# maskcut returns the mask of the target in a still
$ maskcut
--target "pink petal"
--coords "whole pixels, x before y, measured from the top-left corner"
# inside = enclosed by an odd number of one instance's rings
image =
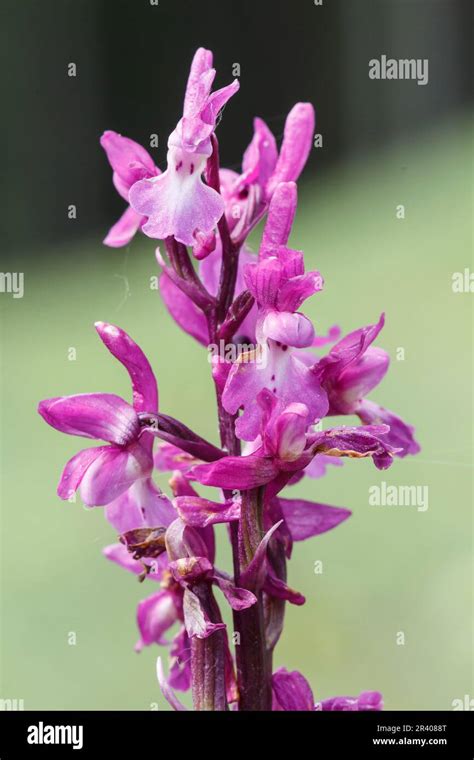
[[[174,470],[178,470],[182,472],[187,472],[193,466],[202,462],[171,443],[160,442],[154,453],[154,465],[156,469],[165,472]]]
[[[265,445],[279,460],[288,461],[296,461],[302,454],[306,445],[306,432],[309,424],[307,406],[298,402],[293,402],[271,420],[263,433]],[[271,396],[270,391],[265,389],[261,394],[267,394]]]
[[[251,142],[244,153],[242,165],[243,173],[239,182],[239,187],[243,188],[247,185],[257,182],[263,189],[274,170],[278,156],[278,152],[274,135],[263,120],[258,117],[254,119],[254,134]]]
[[[267,193],[272,194],[278,183],[297,179],[305,164],[312,146],[315,124],[314,108],[308,103],[297,103],[289,113],[285,124],[284,137],[278,161],[274,172],[267,186]]]
[[[235,489],[244,490],[266,484],[272,480],[279,472],[273,460],[253,455],[243,457],[234,457],[228,456],[209,464],[200,465],[193,467],[188,476],[205,485],[211,485],[227,489]]]
[[[267,219],[264,229],[259,254],[261,258],[272,255],[275,249],[280,245],[285,245],[288,241],[296,210],[297,198],[297,185],[293,182],[282,182],[276,186],[273,196],[270,203]]]
[[[294,605],[300,606],[305,604],[306,598],[299,592],[289,587],[287,583],[276,576],[271,566],[269,564],[263,587],[264,592],[275,599],[280,599],[288,602]]]
[[[124,330],[114,325],[103,322],[96,322],[95,327],[101,339],[112,355],[120,361],[128,372],[132,383],[133,393],[133,406],[136,412],[143,412],[158,413],[158,390],[155,377],[147,358],[143,352]]]
[[[103,241],[105,245],[115,248],[127,245],[132,239],[142,224],[146,219],[136,212],[129,206],[128,206],[123,214],[117,222],[109,231]]]
[[[298,671],[288,672],[285,668],[281,668],[272,675],[272,687],[274,698],[273,710],[288,711],[314,711],[314,697],[310,686],[306,679]]]
[[[204,122],[211,124],[215,126],[218,115],[221,110],[232,96],[239,90],[240,84],[238,79],[234,79],[232,83],[214,92],[210,95],[204,108],[201,112],[201,117]]]
[[[279,311],[296,311],[306,299],[316,293],[321,291],[323,287],[323,280],[319,272],[314,271],[291,278],[283,284],[278,294],[277,303]]]
[[[103,446],[89,448],[82,450],[68,461],[62,473],[57,491],[58,495],[61,499],[69,499],[75,492],[79,486],[88,468],[102,453],[108,449],[108,446]]]
[[[145,149],[136,142],[113,131],[107,130],[101,137],[100,142],[106,153],[110,164],[112,168],[119,176],[122,181],[129,187],[135,182],[147,176],[153,176],[157,171],[153,160]]]
[[[209,341],[208,336],[208,328],[206,319],[203,313],[179,287],[173,283],[166,273],[162,273],[160,279],[159,290],[168,311],[179,327],[190,335],[203,345],[207,346]]]
[[[196,636],[201,639],[209,637],[217,631],[226,629],[225,623],[212,623],[207,614],[198,596],[189,589],[184,589],[183,605],[184,619],[187,632],[190,637]]]
[[[269,543],[272,536],[279,528],[283,521],[281,520],[271,527],[264,536],[260,542],[251,561],[245,570],[241,575],[240,580],[241,584],[247,588],[254,590],[260,590],[264,584],[267,571],[266,554]]]
[[[40,402],[38,410],[48,424],[61,432],[84,437],[103,440],[123,446],[127,444],[138,437],[140,428],[137,415],[133,407],[115,394],[91,393],[52,398]]]
[[[187,691],[191,685],[191,647],[188,635],[184,626],[182,626],[179,632],[173,637],[170,650],[170,661],[168,683],[170,687],[183,691]]]
[[[228,377],[222,399],[225,409],[233,415],[242,407],[243,412],[236,422],[236,430],[238,437],[251,442],[259,435],[262,416],[260,407],[257,401],[258,394],[264,388],[269,389],[284,406],[303,399],[309,411],[309,420],[312,422],[325,416],[328,409],[327,395],[310,369],[285,347],[269,341],[270,345],[261,356],[249,361],[249,356],[244,353],[234,365]]]
[[[196,52],[192,61],[185,94],[183,113],[185,117],[190,117],[196,115],[202,107],[209,94],[216,71],[212,69],[213,57],[211,51],[204,48],[199,48]]]
[[[119,534],[142,527],[153,527],[168,526],[176,517],[176,512],[169,498],[161,492],[150,478],[145,478],[136,481],[130,488],[106,506],[105,511],[106,518]]]
[[[233,610],[240,611],[248,608],[257,602],[257,597],[250,591],[246,589],[237,587],[230,580],[223,577],[221,575],[215,574],[213,579],[220,589]]]
[[[386,469],[392,465],[394,455],[399,453],[399,449],[391,446],[386,438],[390,428],[386,425],[368,425],[359,427],[347,426],[337,427],[316,433],[311,436],[311,450],[314,456],[321,453],[333,456],[347,456],[351,458],[359,458],[372,457],[375,465],[379,469]]]
[[[238,520],[240,516],[240,501],[231,501],[222,503],[218,503],[204,499],[198,496],[179,496],[175,499],[175,503],[178,514],[185,523],[194,527],[200,528],[204,528],[210,525]]]
[[[414,455],[420,451],[420,447],[414,436],[414,427],[404,421],[392,412],[367,399],[363,399],[358,405],[355,412],[364,424],[388,425],[390,429],[388,433],[384,436],[384,440],[397,450],[396,455],[402,458],[409,454]]]
[[[382,349],[370,346],[367,350],[350,364],[331,382],[330,394],[331,409],[332,413],[354,413],[358,403],[374,388],[379,384],[387,372],[390,360],[388,354]]]
[[[305,315],[288,311],[278,311],[271,309],[266,315],[263,320],[261,327],[262,336],[279,342],[285,345],[300,348],[311,346],[314,339],[314,328],[311,322]]]
[[[137,624],[141,635],[140,639],[136,645],[135,650],[140,651],[143,647],[154,643],[161,644],[167,643],[163,636],[166,632],[179,618],[179,611],[176,605],[175,596],[166,590],[162,590],[153,594],[140,602],[137,608]]]
[[[385,318],[383,312],[379,319],[378,323],[361,328],[354,331],[347,335],[341,340],[333,346],[328,355],[319,360],[314,367],[315,374],[322,379],[324,383],[331,382],[340,375],[342,371],[361,356],[362,356],[378,335],[384,326]]]
[[[275,307],[282,278],[282,268],[280,262],[274,257],[262,260],[258,264],[254,263],[248,264],[244,271],[245,282],[248,289],[256,299],[258,305],[268,307]]]
[[[321,534],[332,529],[348,518],[351,514],[350,510],[312,502],[301,499],[291,499],[277,498],[285,521],[294,541],[304,540],[313,536]]]
[[[204,166],[202,158],[172,148],[168,155],[168,168],[165,173],[153,180],[144,180],[135,184],[130,191],[130,203],[137,212],[149,218],[143,228],[143,232],[152,238],[163,239],[171,235],[187,246],[195,243],[194,233],[197,229],[206,234],[214,229],[224,210],[223,198],[215,190],[203,184],[201,176]]]
[[[115,446],[104,447],[102,452],[87,469],[82,479],[80,490],[82,499],[87,506],[99,506],[108,504],[118,497],[138,480],[149,476],[152,468],[152,458],[138,442],[125,448],[119,448]]]

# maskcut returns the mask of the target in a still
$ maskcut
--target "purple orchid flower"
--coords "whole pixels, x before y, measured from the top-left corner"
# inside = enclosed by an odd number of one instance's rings
[[[64,500],[79,490],[85,505],[103,505],[105,518],[120,540],[104,549],[104,555],[153,589],[137,603],[138,651],[151,645],[168,646],[170,658],[166,677],[159,657],[156,672],[164,697],[176,711],[185,709],[174,692],[191,689],[195,710],[362,711],[383,709],[379,691],[315,701],[310,685],[299,672],[272,668],[273,651],[283,631],[286,604],[304,605],[305,597],[289,585],[287,567],[295,542],[312,539],[341,525],[352,513],[347,509],[296,497],[285,491],[305,478],[321,478],[330,465],[341,465],[343,458],[371,458],[378,469],[388,468],[395,459],[419,451],[412,427],[367,397],[387,373],[389,356],[374,344],[385,319],[342,337],[336,325],[321,335],[302,310],[306,299],[322,290],[323,280],[318,271],[305,272],[303,253],[288,244],[297,206],[297,180],[308,157],[314,135],[314,110],[309,103],[297,103],[287,117],[281,150],[265,121],[255,119],[253,139],[244,154],[241,174],[220,167],[216,127],[223,107],[240,86],[237,81],[213,93],[212,53],[200,47],[194,56],[185,94],[183,115],[168,140],[167,170],[161,174],[146,150],[131,140],[108,130],[100,140],[113,170],[113,184],[129,205],[104,242],[114,247],[127,244],[138,229],[165,243],[155,253],[160,269],[160,291],[167,310],[179,326],[210,351],[210,364],[216,399],[220,445],[208,441],[159,408],[157,381],[143,352],[122,329],[99,321],[95,326],[103,343],[128,371],[132,386],[131,403],[111,393],[90,393],[46,399],[39,404],[39,412],[50,426],[68,434],[103,440],[104,444],[83,449],[66,464],[57,491]],[[232,574],[216,567],[216,525],[224,525],[232,547]],[[323,418],[339,415],[358,415],[361,425],[322,428]],[[267,214],[257,255],[248,246],[248,235]],[[154,470],[170,473],[170,498],[158,488],[153,479]],[[232,609],[234,652],[230,647],[222,601]],[[222,489],[218,495],[201,491],[201,485]],[[320,349],[333,345],[325,356]]]
[[[201,47],[194,56],[187,85],[182,118],[168,139],[167,170],[155,178],[145,178],[133,185],[129,195],[132,208],[139,214],[149,218],[142,230],[150,237],[162,239],[172,236],[178,241],[187,245],[193,245],[199,242],[198,233],[210,234],[224,212],[224,203],[220,194],[203,183],[202,176],[208,159],[212,153],[211,136],[215,128],[219,113],[226,103],[239,89],[239,80],[211,94],[211,88],[216,73],[212,66],[212,53]]]
[[[288,672],[285,668],[281,668],[272,675],[273,703],[272,710],[281,711],[315,711],[326,710],[349,711],[380,711],[383,707],[383,698],[379,692],[369,691],[363,692],[357,697],[334,697],[315,704],[313,694],[310,686],[302,674],[297,671]]]
[[[237,437],[250,441],[257,437],[261,421],[261,407],[257,402],[258,393],[265,388],[272,391],[285,406],[304,397],[308,410],[308,425],[326,416],[328,405],[326,391],[315,381],[315,376],[298,350],[312,345],[315,338],[314,329],[309,319],[297,311],[305,299],[322,289],[323,282],[319,272],[304,273],[303,253],[286,247],[296,207],[296,186],[292,183],[282,183],[277,188],[271,202],[259,255],[259,262],[246,265],[244,276],[248,288],[255,299],[258,309],[255,330],[258,347],[254,357],[243,353],[234,364],[228,375],[223,393],[223,405],[230,414],[235,414],[241,408],[243,412],[236,422]]]
[[[329,354],[314,365],[313,370],[318,382],[326,389],[329,401],[329,414],[356,414],[364,424],[388,425],[390,429],[387,438],[391,445],[398,449],[397,456],[403,457],[409,454],[417,454],[420,448],[414,437],[414,428],[407,424],[392,412],[365,398],[368,393],[381,382],[388,369],[390,357],[384,350],[371,346],[385,324],[383,313],[377,324],[355,330],[334,345]]]
[[[159,582],[161,588],[140,602],[137,609],[137,624],[141,635],[135,647],[137,652],[152,644],[168,644],[164,634],[176,623],[181,624],[178,632],[170,642],[170,672],[167,680],[170,687],[185,691],[190,687],[191,638],[205,639],[226,629],[220,618],[214,622],[209,617],[209,607],[216,609],[211,590],[212,585],[218,586],[233,609],[242,610],[256,603],[256,597],[248,590],[236,587],[228,576],[213,567],[215,551],[212,528],[204,524],[197,530],[186,525],[178,518],[169,499],[167,513],[163,517],[164,529],[163,552],[156,558],[141,557],[139,561],[133,557],[137,549],[135,542],[140,529],[147,529],[146,522],[150,516],[130,509],[108,507],[106,513],[107,519],[123,537],[123,543],[111,545],[104,550],[105,557],[141,578]],[[177,495],[176,501],[198,497],[180,473],[176,471],[173,482],[173,489]],[[228,664],[226,680],[227,696],[235,695],[232,665]],[[220,638],[226,660],[230,657],[227,641]]]
[[[110,164],[113,170],[113,183],[118,193],[129,203],[129,190],[139,180],[152,178],[159,175],[160,171],[146,150],[136,142],[113,131],[108,130],[102,135],[100,142],[105,151]],[[117,223],[111,228],[103,242],[110,247],[121,247],[127,245],[146,221],[146,217],[138,213],[129,205]]]
[[[265,389],[257,396],[257,403],[261,406],[263,420],[260,444],[254,452],[245,456],[227,456],[209,464],[195,465],[187,475],[203,484],[229,489],[248,489],[260,487],[273,481],[278,482],[278,490],[288,483],[293,474],[307,467],[314,457],[321,453],[329,456],[359,458],[372,457],[377,469],[385,469],[392,464],[393,456],[397,451],[384,440],[389,430],[388,426],[338,427],[315,433],[307,433],[311,423],[307,405],[299,403],[293,403],[283,408],[269,390]]]
[[[97,322],[96,330],[109,351],[122,363],[129,373],[132,382],[133,400],[130,404],[114,394],[94,393],[52,398],[42,401],[37,409],[47,423],[59,431],[74,435],[106,441],[108,445],[84,449],[69,460],[64,469],[58,487],[58,495],[63,499],[68,499],[79,488],[84,504],[91,506],[105,505],[113,501],[139,481],[150,479],[153,467],[152,450],[153,438],[142,430],[138,415],[141,411],[158,411],[158,391],[156,381],[148,361],[142,351],[124,331],[110,324]]]
[[[297,180],[307,160],[312,144],[315,125],[314,109],[310,103],[297,103],[287,116],[281,149],[279,153],[275,138],[270,129],[261,118],[254,119],[254,134],[252,140],[244,154],[241,175],[227,169],[220,169],[220,185],[225,204],[226,218],[233,238],[237,240],[244,239],[266,210],[278,185]]]
[[[120,543],[107,546],[103,552],[106,558],[112,561],[140,578],[145,577],[160,584],[160,589],[141,601],[137,608],[137,625],[141,636],[135,646],[135,651],[139,652],[145,647],[153,644],[168,645],[165,634],[177,623],[181,626],[170,642],[170,670],[168,681],[170,686],[182,691],[187,691],[191,686],[190,651],[190,643],[184,623],[182,589],[174,580],[168,569],[168,560],[166,554],[162,554],[158,559],[152,561],[145,558],[140,561],[133,559],[125,544]],[[125,523],[121,521],[122,528]]]
[[[133,403],[130,404],[114,394],[94,393],[52,398],[40,402],[38,410],[47,423],[58,430],[69,434],[107,441],[107,445],[82,450],[66,464],[58,488],[59,497],[68,500],[79,487],[84,504],[91,506],[109,505],[140,481],[144,481],[140,500],[147,505],[153,504],[160,495],[151,479],[153,467],[153,438],[156,434],[187,451],[201,455],[203,459],[221,456],[221,452],[174,419],[158,413],[158,390],[155,377],[148,361],[143,352],[123,330],[111,324],[97,322],[95,326],[100,337],[108,349],[126,368],[132,381]]]

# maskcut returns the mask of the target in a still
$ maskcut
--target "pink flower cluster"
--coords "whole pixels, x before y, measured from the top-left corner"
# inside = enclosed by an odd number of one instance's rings
[[[302,605],[306,599],[287,584],[287,564],[295,543],[336,528],[351,515],[350,510],[292,497],[292,487],[304,478],[320,478],[330,464],[340,466],[343,458],[370,459],[379,470],[418,450],[411,425],[366,397],[388,372],[389,356],[373,344],[383,327],[384,317],[341,338],[338,327],[320,336],[300,307],[324,288],[319,271],[305,271],[303,252],[287,245],[297,207],[297,181],[311,150],[315,121],[312,105],[298,102],[287,116],[281,148],[263,119],[255,119],[253,137],[243,157],[241,174],[220,167],[216,129],[223,107],[239,91],[238,81],[212,92],[215,75],[211,52],[200,48],[194,56],[185,94],[183,114],[168,140],[167,169],[161,173],[146,150],[132,140],[108,130],[100,140],[113,170],[113,184],[128,206],[103,242],[111,246],[127,245],[138,230],[164,243],[157,253],[161,296],[175,322],[204,347],[223,344],[235,347],[234,357],[213,355],[211,366],[216,391],[220,441],[213,444],[160,409],[155,376],[142,350],[120,327],[98,322],[95,327],[104,345],[128,372],[132,386],[131,403],[112,393],[97,392],[42,400],[38,410],[47,423],[61,432],[105,442],[82,450],[65,465],[57,492],[65,500],[78,489],[85,505],[104,507],[106,519],[119,535],[119,541],[103,550],[106,557],[153,586],[153,592],[139,603],[137,614],[139,637],[136,649],[155,644],[169,646],[168,676],[158,659],[158,676],[164,695],[176,710],[184,709],[174,691],[192,689],[195,710],[381,710],[382,698],[378,692],[362,692],[359,697],[335,697],[315,703],[309,684],[300,673],[272,669],[272,655],[282,631],[286,604]],[[214,524],[227,523],[234,563],[232,574],[216,568]],[[217,588],[232,609],[238,640],[234,655],[215,595]],[[260,220],[265,219],[259,252],[254,253],[245,241]],[[153,470],[170,472],[170,492],[168,496],[154,484]],[[330,416],[358,416],[361,425],[319,425]],[[200,495],[200,484],[217,488],[215,501]]]

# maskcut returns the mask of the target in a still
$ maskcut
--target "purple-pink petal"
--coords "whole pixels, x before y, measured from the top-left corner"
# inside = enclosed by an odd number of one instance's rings
[[[268,565],[267,573],[263,585],[263,589],[265,593],[272,597],[283,600],[298,606],[305,604],[306,600],[304,596],[299,592],[289,587],[287,583],[281,579],[277,577],[272,568]]]
[[[200,497],[196,495],[190,496],[178,496],[174,501],[176,508],[178,514],[185,523],[194,527],[200,528],[204,528],[210,525],[238,520],[240,516],[240,502],[236,500],[227,501],[222,503],[214,502]]]
[[[198,114],[208,96],[215,75],[215,71],[212,67],[213,61],[213,56],[211,51],[204,48],[198,48],[195,53],[191,65],[185,93],[183,112],[185,117],[191,117]]]
[[[105,515],[107,520],[115,529],[120,534],[143,527],[168,527],[176,517],[176,512],[169,498],[157,488],[151,478],[144,478],[135,482],[130,488],[105,507]]]
[[[132,383],[133,395],[133,406],[136,412],[148,412],[153,413],[158,411],[158,390],[155,376],[148,360],[143,352],[124,330],[114,325],[103,322],[96,322],[95,327],[101,339],[112,355],[121,362],[129,374]]]
[[[266,533],[260,542],[251,561],[243,573],[241,574],[240,581],[244,587],[254,590],[258,590],[262,588],[268,571],[266,558],[268,545],[272,536],[278,529],[282,523],[281,519],[271,527]]]
[[[267,193],[272,194],[278,183],[296,180],[304,167],[313,144],[315,123],[314,109],[310,103],[297,103],[289,113],[285,124],[283,141],[275,170],[267,186]]]
[[[262,416],[257,396],[264,387],[273,393],[283,406],[303,400],[308,409],[308,419],[311,423],[324,417],[328,409],[327,395],[310,369],[287,347],[271,341],[259,356],[253,358],[244,353],[234,364],[227,380],[223,395],[223,404],[228,413],[235,414],[241,407],[243,411],[236,423],[236,434],[243,440],[252,441],[259,435]]]
[[[52,398],[41,401],[38,407],[38,411],[48,424],[61,432],[94,439],[100,439],[121,446],[125,446],[138,437],[140,428],[137,415],[132,406],[116,395],[103,393],[86,393],[68,396]]]
[[[62,473],[57,490],[58,496],[62,499],[70,499],[79,487],[86,472],[89,467],[109,446],[102,446],[100,447],[91,447],[80,451],[67,462]]]
[[[263,120],[258,117],[254,119],[254,134],[252,140],[246,150],[243,157],[242,166],[243,173],[239,179],[235,191],[242,190],[249,184],[258,183],[263,189],[274,170],[278,156],[278,152],[274,135]]]
[[[279,497],[278,500],[284,519],[291,534],[293,540],[298,541],[306,539],[323,533],[332,529],[348,518],[351,514],[350,510],[313,502],[302,499],[288,499]]]
[[[140,602],[137,608],[137,623],[140,633],[140,638],[135,647],[136,651],[140,651],[144,647],[154,643],[161,644],[167,643],[163,636],[179,618],[180,612],[176,595],[166,590],[160,590]]]
[[[259,255],[262,258],[273,255],[280,245],[285,245],[288,241],[295,215],[297,200],[297,187],[295,182],[283,182],[277,185],[270,203],[267,218],[263,232]]]
[[[314,698],[311,688],[309,684],[302,674],[297,671],[288,672],[285,668],[280,668],[273,674],[272,679],[273,703],[272,709],[275,711],[314,711]]]
[[[99,456],[90,464],[82,478],[80,489],[81,498],[87,506],[102,506],[108,504],[116,499],[138,480],[150,476],[152,468],[152,459],[150,455],[138,442],[125,448],[121,448],[114,446],[105,447]]]
[[[387,469],[393,462],[393,457],[398,451],[387,442],[386,435],[389,431],[388,425],[368,425],[359,427],[343,426],[337,427],[314,434],[311,438],[311,449],[314,454],[322,453],[334,456],[343,456],[358,458],[370,456],[378,469]]]
[[[315,705],[315,709],[325,711],[379,711],[383,709],[383,698],[381,692],[368,691],[361,693],[358,697],[342,696],[325,699]]]
[[[328,355],[319,360],[314,366],[313,370],[317,376],[321,379],[324,384],[330,384],[339,377],[343,370],[363,355],[378,335],[384,326],[385,317],[383,313],[376,324],[357,329],[346,336],[333,346]]]
[[[119,219],[110,229],[103,241],[104,244],[110,247],[116,248],[128,245],[145,220],[145,217],[139,214],[132,208],[128,206]]]
[[[145,149],[136,142],[113,131],[107,130],[101,137],[100,142],[106,153],[110,164],[115,173],[119,176],[122,182],[130,188],[135,182],[145,177],[154,175],[157,171],[153,160]]]
[[[194,592],[189,589],[184,589],[183,604],[184,619],[187,632],[190,637],[207,638],[219,630],[224,630],[226,627],[224,623],[213,623],[209,618],[199,598]]]
[[[266,314],[261,323],[261,335],[284,345],[299,348],[307,347],[312,345],[315,335],[313,326],[310,320],[304,315],[300,313],[291,313],[291,311],[278,311],[271,309]]]
[[[162,175],[151,180],[146,179],[136,183],[131,189],[129,198],[132,206],[138,213],[149,218],[142,228],[145,234],[152,238],[161,239],[171,236],[186,245],[192,245],[196,242],[194,234],[196,230],[207,233],[212,231],[224,211],[224,203],[220,195],[202,182],[201,175],[204,168],[205,158],[197,156],[192,161],[185,153],[176,148],[176,155],[172,157],[173,163]]]
[[[171,642],[168,682],[169,686],[180,691],[187,691],[191,685],[191,645],[184,625]]]
[[[287,281],[283,283],[278,293],[277,300],[277,306],[280,311],[296,311],[306,299],[310,297],[314,294],[321,291],[323,287],[323,280],[319,272],[315,271],[292,277]],[[303,347],[311,344],[306,343],[300,345]],[[311,340],[314,341],[314,333]]]
[[[404,457],[409,454],[414,455],[420,451],[420,447],[414,436],[414,427],[406,423],[399,417],[392,412],[367,399],[363,399],[358,405],[355,412],[364,424],[369,425],[388,425],[390,429],[384,437],[388,444],[396,449],[396,455],[399,457]]]
[[[294,402],[285,407],[280,413],[275,413],[266,424],[263,435],[265,450],[279,460],[288,461],[295,461],[302,455],[306,444],[306,432],[311,420],[308,419],[308,409],[305,404]],[[266,388],[259,396],[259,401],[268,398],[273,399],[274,397]]]
[[[232,581],[224,577],[220,574],[215,573],[213,576],[213,580],[220,589],[233,610],[240,611],[248,608],[257,602],[257,598],[252,592],[247,589],[236,587]]]
[[[198,465],[192,468],[188,476],[204,485],[211,485],[226,489],[235,489],[244,490],[264,485],[272,480],[278,473],[278,468],[272,460],[261,456],[251,455],[240,457],[233,457],[229,456],[208,464]]]

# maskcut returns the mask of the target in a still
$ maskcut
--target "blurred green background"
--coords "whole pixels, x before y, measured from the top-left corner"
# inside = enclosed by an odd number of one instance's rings
[[[391,371],[371,396],[415,425],[423,451],[380,474],[369,461],[348,461],[321,480],[297,484],[291,494],[353,509],[353,516],[336,530],[295,547],[289,582],[308,597],[304,608],[288,607],[285,630],[276,652],[276,665],[303,671],[318,698],[381,689],[389,709],[451,709],[453,700],[474,695],[472,676],[472,293],[452,293],[452,274],[474,266],[472,259],[472,42],[472,5],[462,0],[333,0],[316,7],[311,0],[160,0],[158,6],[132,0],[3,0],[0,15],[5,137],[0,189],[3,217],[1,272],[25,272],[24,299],[0,292],[1,474],[0,699],[23,699],[26,709],[167,709],[155,679],[156,647],[134,654],[136,602],[155,589],[102,558],[102,547],[116,540],[101,511],[59,501],[55,490],[63,465],[85,442],[50,430],[35,412],[40,398],[101,390],[130,397],[129,383],[123,368],[107,353],[92,328],[95,320],[116,322],[133,336],[148,354],[158,377],[162,409],[216,442],[217,438],[213,393],[205,351],[175,327],[149,282],[157,274],[153,241],[138,236],[126,250],[109,250],[100,242],[125,205],[112,188],[109,167],[97,140],[104,129],[114,129],[148,146],[151,134],[159,134],[159,147],[151,152],[158,166],[164,167],[167,137],[179,117],[185,81],[193,51],[202,44],[215,51],[218,87],[231,81],[234,62],[241,66],[241,90],[227,107],[218,131],[223,165],[238,169],[255,114],[264,117],[280,141],[285,115],[298,99],[313,102],[324,147],[313,149],[300,184],[300,205],[290,244],[305,251],[307,267],[321,270],[326,288],[304,306],[320,334],[336,322],[346,332],[375,321],[384,310],[387,323],[377,343],[392,355]],[[429,60],[429,83],[369,80],[367,63],[381,55]],[[429,508],[369,506],[369,487],[382,483],[429,487]],[[219,529],[219,565],[231,569],[224,529]],[[68,219],[68,205],[77,205],[77,220]],[[77,77],[67,77],[68,63],[76,63]],[[405,220],[395,217],[398,205],[405,205]],[[76,348],[77,360],[68,361],[69,348]],[[313,573],[319,559],[324,573]]]
[[[312,684],[316,698],[381,689],[388,709],[451,709],[452,701],[472,692],[472,295],[452,293],[452,273],[471,266],[470,152],[472,124],[467,114],[460,113],[419,135],[376,151],[359,161],[348,161],[301,183],[300,205],[290,244],[305,249],[307,268],[318,267],[325,277],[325,290],[306,305],[319,333],[338,322],[345,332],[375,321],[384,309],[387,324],[377,343],[392,355],[391,371],[371,396],[415,424],[422,451],[417,457],[398,460],[388,472],[378,472],[369,461],[349,461],[341,468],[331,468],[324,479],[297,484],[291,493],[352,509],[354,515],[335,531],[296,545],[290,568],[290,584],[308,597],[304,608],[288,607],[285,631],[276,652],[276,665],[301,670]],[[149,281],[156,273],[152,241],[138,237],[126,251],[103,248],[98,235],[87,241],[46,250],[38,244],[26,274],[24,299],[1,295],[2,331],[2,459],[1,698],[23,698],[26,709],[148,709],[154,705],[167,709],[155,679],[156,646],[135,655],[135,604],[155,588],[150,580],[140,587],[134,577],[101,557],[101,548],[116,539],[100,508],[90,510],[58,500],[55,491],[62,465],[84,442],[49,429],[36,413],[37,401],[48,396],[90,391],[107,391],[130,397],[128,378],[121,367],[104,349],[92,326],[95,319],[116,322],[133,336],[149,356],[158,378],[161,408],[216,441],[216,421],[206,352],[174,326]],[[429,508],[368,506],[368,488],[384,480],[390,484],[429,486]],[[219,565],[230,568],[224,532],[219,530]],[[405,204],[406,219],[396,219],[396,205]],[[314,561],[323,561],[323,574],[314,575]],[[68,361],[69,347],[77,349],[77,361]],[[398,347],[405,349],[405,361],[395,360]],[[68,633],[76,632],[77,645],[68,645]],[[405,646],[397,645],[397,632],[405,633]]]

